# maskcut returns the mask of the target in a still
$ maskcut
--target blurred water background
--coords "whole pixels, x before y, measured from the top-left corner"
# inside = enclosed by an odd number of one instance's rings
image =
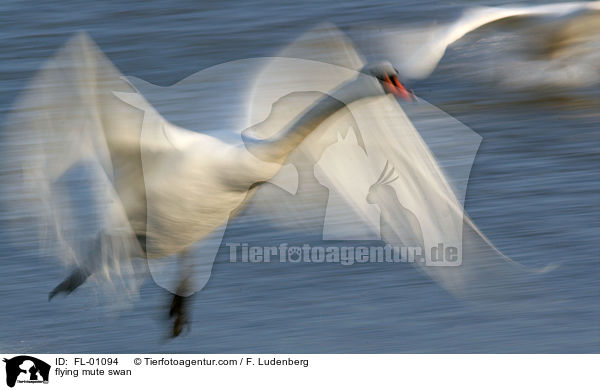
[[[108,309],[93,284],[88,283],[67,298],[47,302],[47,294],[67,273],[56,260],[36,256],[35,239],[25,229],[9,239],[11,209],[0,209],[0,319],[0,352],[5,353],[143,353],[169,352],[202,353],[248,352],[267,353],[370,352],[403,353],[485,352],[489,353],[600,352],[600,194],[600,94],[597,86],[572,90],[505,90],[488,83],[474,64],[483,63],[476,45],[459,44],[449,51],[431,78],[410,84],[418,95],[449,113],[484,137],[471,174],[465,204],[467,212],[496,246],[513,259],[535,268],[557,261],[561,267],[535,281],[539,293],[527,311],[488,311],[458,301],[408,264],[327,264],[285,263],[257,264],[228,262],[228,248],[223,244],[208,285],[195,297],[191,332],[168,342],[165,318],[169,300],[164,290],[147,280],[130,309],[117,312]],[[48,1],[43,3],[6,0],[0,4],[0,124],[18,93],[47,59],[76,31],[86,30],[121,72],[164,87],[209,66],[241,58],[273,55],[300,34],[320,22],[329,21],[350,32],[377,26],[451,21],[473,2],[392,1],[218,2],[120,2]],[[227,230],[224,242],[267,242],[274,232],[250,227],[241,231]],[[502,45],[504,41],[495,39],[485,44]],[[486,5],[501,5],[503,1],[487,1]],[[289,237],[290,241],[302,241],[303,237]]]

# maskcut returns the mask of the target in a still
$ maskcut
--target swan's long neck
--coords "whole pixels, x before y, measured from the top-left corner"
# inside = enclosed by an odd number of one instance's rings
[[[329,117],[352,102],[366,96],[366,91],[360,88],[362,83],[357,81],[361,79],[360,75],[358,79],[346,83],[337,89],[327,94],[320,98],[299,115],[288,125],[276,134],[268,138],[262,139],[257,139],[242,133],[243,140],[247,149],[253,154],[264,161],[275,162],[282,162],[306,137]]]

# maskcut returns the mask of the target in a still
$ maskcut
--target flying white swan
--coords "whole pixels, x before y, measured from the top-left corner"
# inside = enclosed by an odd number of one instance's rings
[[[73,272],[49,294],[49,299],[60,293],[70,293],[92,275],[112,272],[127,267],[130,259],[144,258],[150,261],[179,253],[183,261],[179,283],[171,308],[174,318],[173,335],[179,335],[186,320],[184,298],[197,290],[188,287],[192,272],[185,262],[185,253],[190,247],[227,223],[229,217],[242,207],[259,185],[275,175],[289,154],[317,127],[347,105],[368,97],[389,94],[407,96],[390,64],[381,64],[359,72],[346,70],[345,82],[318,96],[307,108],[291,116],[287,110],[303,93],[284,96],[273,105],[271,114],[260,123],[243,131],[237,142],[227,142],[213,135],[190,131],[169,122],[126,80],[85,34],[79,34],[67,43],[36,77],[17,104],[16,113],[7,131],[24,140],[23,154],[27,156],[23,169],[24,182],[45,204],[57,237],[63,245],[63,254],[72,258]],[[83,163],[87,168],[91,183],[97,190],[97,202],[101,221],[87,238],[67,239],[66,234],[72,217],[63,203],[70,197],[57,184],[63,176]]]
[[[535,61],[537,72],[557,70],[553,74],[559,74],[554,78],[560,81],[564,79],[558,72],[566,74],[571,82],[582,84],[598,81],[600,71],[598,64],[598,29],[600,17],[600,2],[575,2],[530,6],[490,7],[479,7],[467,9],[455,22],[422,28],[402,28],[378,31],[378,39],[373,41],[384,45],[383,50],[397,68],[404,79],[420,79],[428,77],[436,68],[449,46],[477,30],[494,23],[520,19],[538,19],[548,24],[542,31],[528,28],[523,30],[521,40],[523,41],[535,35],[546,41],[542,44],[547,48],[544,61]],[[539,49],[530,49],[529,54],[540,53]],[[521,67],[526,66],[529,61],[520,61]],[[528,71],[529,77],[535,79],[536,75]]]
[[[355,131],[353,148],[362,147],[370,162],[353,166],[352,185],[365,187],[357,192],[347,191],[344,155],[320,165],[319,177],[361,216],[366,207],[380,207],[383,239],[394,245],[406,241],[405,224],[388,217],[399,211],[418,220],[424,246],[432,249],[440,243],[457,248],[461,266],[438,267],[435,259],[426,256],[420,269],[456,296],[474,297],[503,277],[523,269],[499,252],[464,214],[462,203],[468,172],[481,138],[463,125],[421,100],[401,107],[392,95],[413,100],[388,64],[367,68],[348,40],[336,33],[322,41],[319,34],[291,45],[283,57],[242,60],[210,68],[173,86],[179,98],[160,103],[166,88],[153,88],[122,76],[86,35],[77,35],[47,63],[20,98],[4,133],[10,138],[6,152],[20,162],[19,175],[11,175],[15,190],[24,199],[37,198],[38,209],[31,211],[48,218],[46,225],[60,246],[57,254],[75,269],[49,296],[73,291],[90,276],[103,276],[113,281],[139,281],[127,275],[145,274],[145,263],[151,268],[169,258],[178,263],[175,287],[165,287],[175,294],[171,309],[174,336],[181,331],[186,319],[185,297],[202,288],[210,272],[216,249],[212,245],[206,258],[194,259],[194,245],[208,241],[218,244],[230,217],[248,207],[270,217],[282,198],[266,181],[285,182],[286,171],[278,174],[285,163],[302,161],[298,154],[305,152],[312,167],[338,137],[338,132]],[[243,77],[256,81],[243,98],[249,102],[247,120],[221,129],[211,118],[232,116],[229,96],[220,104],[206,106],[198,97],[199,87],[207,99],[223,99],[212,87],[224,81],[236,85]],[[300,187],[292,202],[286,204],[299,222],[315,204],[313,197],[303,197]],[[79,221],[68,201],[87,190],[84,221]],[[392,182],[378,180],[386,166],[393,166],[400,178]],[[396,197],[364,196],[375,191],[374,182],[396,193]],[[69,180],[78,180],[85,177],[74,189]],[[192,279],[202,274],[200,285]]]

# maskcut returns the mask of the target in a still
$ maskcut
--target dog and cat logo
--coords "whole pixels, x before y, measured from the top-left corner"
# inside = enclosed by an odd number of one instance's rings
[[[37,358],[25,355],[21,355],[8,359],[4,358],[6,374],[6,383],[10,388],[14,387],[16,383],[48,383],[50,370],[51,366],[45,362]]]

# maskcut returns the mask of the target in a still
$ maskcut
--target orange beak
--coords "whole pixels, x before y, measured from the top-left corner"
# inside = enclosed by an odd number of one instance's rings
[[[398,79],[396,75],[389,76],[385,74],[383,86],[386,92],[391,94],[405,101],[411,101],[411,102],[416,100],[413,92],[406,89],[402,83]]]

